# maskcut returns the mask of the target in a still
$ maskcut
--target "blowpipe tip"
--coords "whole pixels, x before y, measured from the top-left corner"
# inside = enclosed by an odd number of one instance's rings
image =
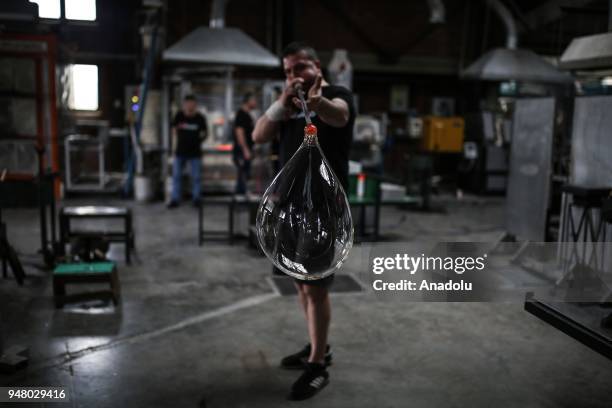
[[[316,135],[317,133],[317,127],[313,124],[309,124],[305,126],[304,131],[306,135]]]

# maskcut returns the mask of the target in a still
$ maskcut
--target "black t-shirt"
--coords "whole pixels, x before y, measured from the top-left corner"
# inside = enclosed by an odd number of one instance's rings
[[[323,122],[315,113],[311,111],[311,120],[317,128],[318,141],[327,160],[346,191],[348,187],[348,165],[350,146],[352,141],[355,112],[352,93],[345,87],[330,85],[322,87],[322,96],[330,100],[337,98],[344,100],[349,105],[349,119],[347,124],[340,128],[331,126]],[[281,122],[280,135],[280,156],[282,166],[290,159],[300,146],[304,138],[304,128],[306,124],[302,111],[292,115],[288,121]]]
[[[239,127],[243,128],[246,141],[248,148],[252,149],[254,143],[252,139],[252,134],[254,127],[253,119],[250,114],[242,109],[238,109],[234,122],[234,133],[233,131],[234,142],[233,151],[234,155],[242,155],[242,149],[240,145],[236,139],[235,129]]]
[[[172,126],[176,128],[177,134],[176,156],[191,158],[200,157],[201,153],[201,149],[200,147],[202,140],[200,137],[202,131],[207,132],[207,122],[205,117],[198,112],[194,116],[188,117],[181,111],[176,114]]]

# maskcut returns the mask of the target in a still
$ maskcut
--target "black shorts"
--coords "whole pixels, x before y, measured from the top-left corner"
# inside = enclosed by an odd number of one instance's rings
[[[314,280],[302,280],[295,278],[294,277],[294,281],[298,284],[300,284],[312,286],[329,288],[332,284],[333,283],[335,274],[332,274],[322,279]]]
[[[333,284],[335,274],[332,274],[322,279],[314,280],[304,280],[293,278],[297,284],[302,284],[312,286],[323,287],[328,288]],[[273,266],[273,275],[283,275],[290,276],[283,272],[279,269]]]

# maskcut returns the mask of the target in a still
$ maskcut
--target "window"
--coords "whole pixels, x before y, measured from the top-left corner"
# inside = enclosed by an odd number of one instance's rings
[[[79,20],[96,21],[96,0],[65,0],[65,15],[66,19],[75,20]]]
[[[69,20],[75,20],[96,21],[96,0],[64,0],[65,18]],[[30,2],[38,4],[40,18],[57,19],[61,17],[61,0],[30,0]]]
[[[39,17],[41,18],[60,19],[61,13],[60,0],[30,0],[30,3],[34,3],[38,4],[38,9]]]
[[[68,102],[69,108],[75,110],[86,110],[93,111],[98,110],[98,67],[94,65],[75,64],[68,67],[69,83],[70,92]]]

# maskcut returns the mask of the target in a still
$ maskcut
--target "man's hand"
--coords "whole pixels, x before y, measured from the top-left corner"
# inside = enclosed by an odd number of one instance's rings
[[[285,108],[295,110],[296,108],[294,101],[297,100],[297,96],[296,85],[298,84],[302,85],[304,81],[302,78],[297,77],[291,80],[286,80],[286,85],[281,94],[279,100]],[[301,108],[298,103],[298,109],[302,109]]]
[[[306,104],[309,111],[317,112],[322,98],[322,77],[319,73],[315,79],[314,84],[310,88],[306,96]],[[293,100],[294,105],[300,110],[302,109],[301,103],[298,97],[294,97]]]
[[[243,149],[243,156],[246,161],[252,160],[251,159],[252,155],[250,150],[247,148],[245,149]]]
[[[348,105],[342,98],[334,98],[330,100],[322,96],[323,77],[319,73],[311,87],[308,91],[306,103],[307,107],[310,112],[315,112],[322,121],[333,127],[343,127],[348,123],[350,116],[350,110]],[[293,97],[293,102],[294,106],[301,110],[301,104],[299,98]]]
[[[280,122],[288,119],[292,111],[296,110],[292,100],[296,95],[295,85],[304,82],[302,78],[297,77],[285,82],[285,87],[277,100],[268,109],[265,114],[256,121],[252,136],[254,143],[264,143],[270,141],[276,134],[278,130]]]

